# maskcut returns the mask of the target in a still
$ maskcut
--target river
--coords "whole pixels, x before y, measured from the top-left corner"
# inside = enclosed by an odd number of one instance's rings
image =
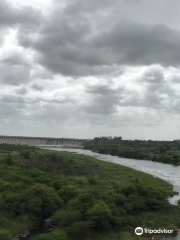
[[[164,164],[162,163],[145,160],[140,160],[124,158],[121,158],[117,156],[113,156],[104,154],[95,153],[89,150],[80,149],[60,148],[47,147],[49,146],[42,148],[46,149],[60,151],[74,152],[79,154],[83,154],[92,156],[100,160],[115,163],[133,168],[134,169],[147,173],[167,181],[172,184],[175,191],[179,192],[179,194],[169,198],[169,202],[172,204],[176,204],[177,200],[179,200],[180,198],[180,166],[174,166],[170,164]],[[174,237],[169,237],[165,239],[167,240],[180,240],[180,234],[178,234],[178,235]]]

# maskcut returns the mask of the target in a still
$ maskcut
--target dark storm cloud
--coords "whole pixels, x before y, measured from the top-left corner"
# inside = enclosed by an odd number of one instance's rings
[[[34,8],[30,6],[25,6],[20,8],[11,6],[9,2],[5,0],[1,0],[0,3],[0,44],[1,46],[4,42],[5,37],[7,33],[8,33],[10,29],[17,29],[21,28],[21,31],[25,33],[25,32],[30,34],[31,31],[31,33],[35,32],[40,25],[43,20],[43,16],[40,10]]]
[[[146,64],[149,65],[157,63],[167,66],[171,65],[178,66],[180,57],[180,36],[179,32],[162,25],[156,26],[150,26],[135,24],[124,26],[120,24],[115,27],[109,32],[96,36],[89,40],[85,40],[85,36],[88,36],[89,32],[85,32],[78,31],[78,27],[81,29],[81,26],[75,26],[71,28],[65,24],[64,26],[65,30],[61,31],[62,26],[56,26],[56,30],[50,34],[46,33],[46,28],[41,33],[40,37],[37,41],[25,40],[30,42],[31,46],[40,53],[38,62],[52,71],[58,73],[65,75],[73,75],[77,76],[86,75],[97,75],[101,70],[102,74],[105,66],[137,65],[142,65]]]
[[[180,50],[179,52],[180,42],[180,32],[176,30],[171,29],[166,26],[161,24],[152,26],[137,23],[125,24],[120,23],[113,27],[113,29],[104,33],[95,40],[96,46],[100,48],[106,48],[109,52],[115,62],[119,64],[134,65],[144,65],[159,64],[167,66],[175,65],[173,66],[179,66]]]
[[[180,34],[178,30],[172,29],[164,24],[156,24],[139,23],[139,18],[136,22],[133,10],[141,9],[143,7],[148,8],[141,0],[135,3],[124,1],[115,1],[113,5],[108,1],[80,1],[78,0],[71,2],[66,1],[64,9],[58,1],[54,1],[54,10],[51,16],[46,19],[41,15],[40,11],[31,7],[13,8],[10,4],[3,0],[0,4],[0,8],[2,13],[0,17],[1,25],[8,26],[12,24],[20,24],[18,35],[19,43],[26,48],[33,48],[38,54],[33,60],[55,73],[59,73],[66,76],[110,75],[114,73],[121,74],[121,66],[126,65],[149,65],[158,63],[165,66],[173,65],[178,67],[180,56]],[[41,26],[33,32],[29,27],[29,25]],[[12,61],[16,65],[16,59],[4,59],[4,61]],[[125,17],[122,11],[131,12]],[[132,13],[132,23],[128,17]],[[116,13],[119,8],[120,14]],[[17,65],[19,60],[17,59]]]
[[[126,18],[124,23],[117,15],[117,19],[109,17],[109,26],[103,25],[104,16],[111,8],[111,4],[107,0],[103,5],[103,1],[99,4],[94,1],[86,1],[80,5],[80,1],[70,2],[65,8],[56,8],[51,17],[45,21],[37,34],[26,33],[26,31],[19,31],[19,42],[22,46],[36,50],[39,54],[35,60],[39,63],[53,72],[68,76],[80,76],[106,74],[112,74],[111,67],[116,67],[117,71],[123,65],[143,65],[160,64],[166,66],[179,66],[180,52],[180,32],[169,27],[164,24],[155,24],[153,25],[136,22],[131,22]],[[127,5],[123,0],[121,3]]]
[[[9,27],[13,25],[18,24],[29,25],[29,27],[35,25],[39,25],[42,17],[41,11],[32,7],[28,6],[29,7],[23,7],[19,9],[17,8],[12,7],[6,0],[1,0],[0,3],[0,13],[1,11],[0,18],[0,27],[4,27],[8,26]]]

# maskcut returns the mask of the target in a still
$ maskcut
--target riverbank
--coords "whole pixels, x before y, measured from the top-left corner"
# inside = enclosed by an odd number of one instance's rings
[[[155,177],[162,179],[172,184],[173,185],[174,193],[173,197],[169,197],[169,202],[172,204],[177,204],[177,202],[180,198],[180,166],[174,166],[170,164],[165,164],[146,160],[142,160],[122,158],[116,156],[112,156],[107,154],[101,154],[95,153],[89,150],[76,149],[72,149],[66,148],[68,149],[57,149],[57,151],[60,151],[75,152],[79,154],[83,154],[95,157],[97,159],[104,161],[118,164],[129,167],[142,172],[150,174]],[[54,150],[53,145],[51,149],[50,147],[49,149]]]
[[[84,149],[86,149],[102,154],[109,154],[113,156],[117,156],[126,158],[130,158],[142,160],[149,160],[157,162],[172,164],[176,166],[180,165],[180,142],[178,141],[154,141],[150,140],[146,141],[142,140],[123,140],[118,138],[110,139],[109,139],[105,137],[101,137],[99,138],[94,138],[93,140],[86,142],[82,143],[84,144]]]
[[[98,240],[99,239],[121,239],[125,240],[137,238],[134,231],[137,226],[159,228],[172,228],[175,230],[180,227],[180,223],[178,219],[180,212],[179,207],[170,205],[167,200],[168,195],[172,194],[172,185],[162,180],[145,173],[123,166],[98,160],[91,156],[71,153],[30,148],[21,150],[17,150],[15,146],[11,146],[7,149],[3,149],[3,155],[0,155],[0,172],[1,176],[0,189],[0,196],[1,224],[1,228],[11,231],[10,226],[11,222],[17,222],[18,217],[27,216],[35,219],[49,216],[54,213],[54,219],[58,224],[58,228],[50,235],[47,234],[48,240],[55,239],[55,234],[59,234],[66,239],[86,238]],[[75,229],[80,229],[80,232],[76,232]]]

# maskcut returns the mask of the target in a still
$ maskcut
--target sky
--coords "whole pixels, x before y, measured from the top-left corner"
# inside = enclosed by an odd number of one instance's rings
[[[116,0],[112,1],[108,0],[60,0],[0,0],[0,7],[0,135],[82,138],[87,139],[99,136],[120,136],[124,139],[163,140],[172,140],[180,138],[180,11],[180,0],[173,0]]]

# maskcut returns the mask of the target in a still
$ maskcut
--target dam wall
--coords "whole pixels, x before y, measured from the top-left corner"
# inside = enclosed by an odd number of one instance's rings
[[[42,137],[38,137],[20,136],[8,136],[0,135],[0,143],[14,144],[29,145],[73,145],[80,146],[85,141],[89,141],[86,139],[66,138],[58,138]]]

